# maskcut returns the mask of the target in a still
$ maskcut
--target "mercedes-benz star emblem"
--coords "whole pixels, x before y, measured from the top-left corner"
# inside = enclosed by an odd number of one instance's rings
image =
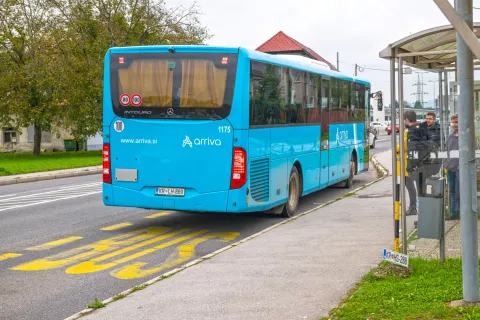
[[[167,114],[170,116],[174,114],[174,110],[171,108],[170,107],[167,111]]]

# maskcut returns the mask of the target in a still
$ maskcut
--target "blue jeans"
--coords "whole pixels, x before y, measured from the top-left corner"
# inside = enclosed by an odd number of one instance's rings
[[[447,178],[449,189],[451,206],[450,207],[450,216],[458,216],[459,214],[459,172],[457,171],[447,171]]]

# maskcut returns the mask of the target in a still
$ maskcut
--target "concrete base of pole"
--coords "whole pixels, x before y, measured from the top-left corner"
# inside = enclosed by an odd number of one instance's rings
[[[452,301],[448,302],[448,306],[454,308],[459,307],[480,306],[480,302],[467,302],[463,300],[454,300],[456,301]]]

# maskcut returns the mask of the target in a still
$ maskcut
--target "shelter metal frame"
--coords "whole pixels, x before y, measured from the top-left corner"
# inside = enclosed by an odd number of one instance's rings
[[[455,79],[458,83],[460,88],[459,103],[459,160],[460,164],[459,169],[460,175],[464,181],[460,189],[460,202],[462,234],[462,272],[464,295],[464,302],[480,302],[478,267],[477,200],[477,191],[475,162],[480,153],[475,149],[473,91],[473,71],[476,65],[480,65],[480,23],[473,23],[473,7],[472,0],[455,0],[455,8],[446,0],[433,0],[451,24],[425,30],[406,37],[388,46],[380,52],[379,57],[390,60],[392,126],[396,123],[395,118],[396,114],[393,110],[395,103],[395,61],[398,65],[398,70],[402,70],[404,64],[415,68],[438,73],[439,80],[441,139],[441,151],[445,150],[445,123],[448,118],[448,72],[456,72]],[[400,174],[396,173],[396,132],[392,129],[392,168],[394,201],[397,190],[394,189],[399,185],[402,192],[402,252],[407,253],[406,217],[404,191],[405,186],[404,173],[404,148],[403,137],[405,130],[402,122],[404,109],[403,92],[403,72],[398,72],[398,89],[400,121]],[[440,240],[440,259],[444,260],[444,233]],[[399,184],[394,183],[400,179]],[[444,85],[442,89],[442,80]]]

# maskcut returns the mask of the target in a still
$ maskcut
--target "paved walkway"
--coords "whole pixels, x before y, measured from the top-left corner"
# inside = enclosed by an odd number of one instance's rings
[[[368,271],[382,260],[383,248],[393,248],[393,217],[392,212],[391,179],[386,178],[340,200],[279,224],[226,248],[221,252],[209,255],[172,272],[148,282],[146,288],[117,301],[106,300],[107,306],[81,318],[83,319],[236,319],[317,319],[328,314]],[[409,231],[413,231],[414,216],[408,218]],[[377,157],[382,163],[386,162],[384,153]],[[76,320],[78,314],[71,317]]]

